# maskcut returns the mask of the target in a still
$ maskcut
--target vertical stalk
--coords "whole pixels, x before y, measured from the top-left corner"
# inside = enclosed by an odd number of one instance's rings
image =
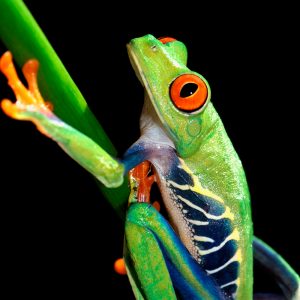
[[[91,138],[95,141],[112,156],[116,156],[117,152],[105,132],[88,107],[84,98],[46,37],[25,4],[20,0],[0,0],[0,38],[6,46],[13,53],[13,57],[20,68],[28,59],[35,58],[40,62],[40,67],[38,77],[39,86],[44,98],[53,103],[56,114],[67,123],[76,128]],[[118,214],[123,215],[122,210],[123,205],[127,201],[128,191],[126,180],[121,187],[114,189],[109,189],[100,184],[98,184],[105,197],[117,212]]]

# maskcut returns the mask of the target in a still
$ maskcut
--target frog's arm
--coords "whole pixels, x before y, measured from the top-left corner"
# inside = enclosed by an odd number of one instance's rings
[[[2,108],[7,115],[18,120],[27,120],[31,121],[37,126],[38,130],[58,143],[61,148],[76,161],[103,183],[106,187],[117,187],[121,185],[123,181],[124,172],[124,168],[123,164],[119,162],[108,154],[96,143],[91,139],[77,130],[62,121],[51,111],[51,107],[43,99],[39,91],[37,84],[37,78],[38,62],[35,60],[31,60],[26,63],[22,70],[25,77],[28,83],[28,90],[19,79],[12,61],[12,56],[10,52],[5,52],[0,59],[0,69],[8,79],[8,82],[16,96],[17,100],[14,104],[9,99],[4,99],[1,104]]]

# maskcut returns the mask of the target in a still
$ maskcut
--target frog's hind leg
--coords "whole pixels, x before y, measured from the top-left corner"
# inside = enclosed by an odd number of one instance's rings
[[[129,278],[133,286],[134,292],[142,299],[177,299],[177,294],[182,299],[225,299],[220,289],[204,270],[202,270],[183,245],[169,224],[155,208],[151,204],[145,203],[134,203],[129,206],[126,220],[125,229],[125,249],[124,254],[126,265],[130,274]]]
[[[270,273],[272,274],[280,287],[284,295],[284,298],[273,298],[275,299],[279,299],[300,300],[300,277],[282,257],[274,250],[260,239],[255,236],[253,241],[254,255],[254,259],[261,265]],[[254,297],[254,299],[264,299],[262,298],[258,298]],[[272,297],[267,299],[273,299]]]

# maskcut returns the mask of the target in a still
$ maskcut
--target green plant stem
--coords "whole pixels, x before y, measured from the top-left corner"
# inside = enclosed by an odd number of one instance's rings
[[[0,38],[6,46],[12,53],[15,60],[20,68],[28,59],[35,58],[40,62],[38,78],[40,90],[45,99],[49,99],[54,105],[55,112],[61,119],[90,137],[111,155],[116,156],[117,152],[113,145],[89,108],[84,98],[62,63],[58,56],[25,4],[20,0],[0,0]],[[108,189],[99,183],[100,188],[105,197],[121,217],[123,217],[123,207],[127,200],[128,190],[126,179],[124,183],[121,187],[114,189]]]

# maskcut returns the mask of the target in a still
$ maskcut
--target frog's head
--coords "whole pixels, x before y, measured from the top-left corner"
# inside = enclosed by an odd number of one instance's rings
[[[147,94],[146,99],[150,99],[152,105],[160,121],[163,125],[165,130],[174,144],[179,154],[183,157],[189,156],[196,152],[201,142],[201,138],[199,138],[203,131],[207,117],[205,112],[210,99],[210,89],[206,80],[199,74],[188,69],[186,65],[187,61],[187,50],[183,43],[172,38],[163,38],[157,39],[151,35],[147,35],[142,37],[131,40],[127,46],[130,59],[137,76],[143,85]]]

